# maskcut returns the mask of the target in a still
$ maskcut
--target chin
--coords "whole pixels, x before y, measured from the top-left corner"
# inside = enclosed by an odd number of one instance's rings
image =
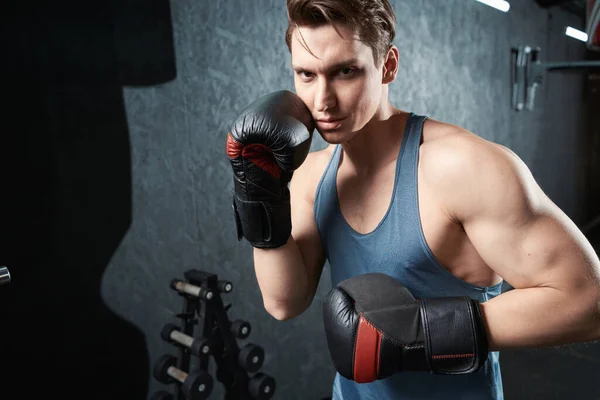
[[[324,141],[330,144],[341,144],[346,142],[354,136],[354,132],[349,132],[345,130],[338,130],[320,131],[319,132]]]
[[[330,131],[323,132],[319,131],[320,134],[324,141],[325,141],[330,144],[338,144],[346,142],[348,140],[348,136],[343,133],[334,132]]]

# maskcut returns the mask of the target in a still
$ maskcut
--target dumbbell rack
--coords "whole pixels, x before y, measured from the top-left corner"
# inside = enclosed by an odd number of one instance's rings
[[[236,338],[245,339],[250,334],[251,326],[247,321],[237,320],[232,323],[229,319],[227,313],[232,304],[224,306],[220,293],[231,293],[232,286],[231,282],[219,280],[215,274],[193,269],[184,273],[185,280],[173,279],[170,284],[171,288],[183,297],[183,310],[177,316],[180,320],[179,336],[187,337],[188,342],[172,340],[173,324],[166,324],[161,334],[162,339],[179,348],[176,368],[180,371],[190,371],[193,355],[198,360],[198,366],[193,371],[196,376],[202,375],[203,382],[201,395],[196,388],[190,396],[190,389],[185,390],[180,381],[176,386],[176,400],[192,400],[208,398],[212,390],[212,379],[208,372],[210,357],[213,356],[216,366],[216,377],[224,386],[226,390],[224,400],[269,400],[275,392],[275,380],[262,372],[258,372],[264,360],[264,350],[259,346],[249,343],[240,350]],[[164,375],[164,367],[157,362],[153,371],[154,378],[164,383],[174,383],[173,379],[169,380],[161,379],[161,370]],[[173,396],[164,390],[153,394],[152,400],[172,400]],[[164,355],[161,359],[164,364],[164,359],[173,356]],[[196,334],[194,327],[200,323]]]

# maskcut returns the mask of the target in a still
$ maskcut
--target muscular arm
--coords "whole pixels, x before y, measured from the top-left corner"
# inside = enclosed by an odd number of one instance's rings
[[[486,264],[515,288],[482,304],[482,314],[486,327],[491,351],[512,348],[553,346],[600,339],[600,262],[592,247],[576,226],[540,189],[526,166],[516,155],[505,148],[471,135],[460,135],[445,148],[445,155],[437,162],[435,174],[440,174],[440,187],[449,216],[462,224],[469,238]]]

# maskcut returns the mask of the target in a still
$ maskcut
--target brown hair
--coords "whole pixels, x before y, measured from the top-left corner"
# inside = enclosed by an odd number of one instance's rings
[[[335,26],[336,23],[345,24],[357,35],[359,39],[372,49],[375,65],[379,66],[387,52],[395,36],[395,28],[396,20],[394,12],[388,0],[287,0],[288,27],[286,31],[285,39],[289,50],[291,51],[291,41],[293,30],[299,26],[306,26],[315,27],[331,23],[339,34],[340,33]],[[302,45],[310,52],[306,45]]]

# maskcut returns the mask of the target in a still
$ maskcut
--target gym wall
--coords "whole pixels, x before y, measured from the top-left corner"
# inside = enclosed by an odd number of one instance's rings
[[[30,397],[59,392],[61,399],[144,399],[168,387],[152,378],[152,365],[162,354],[178,354],[174,347],[160,338],[162,326],[176,322],[184,301],[169,285],[190,269],[205,270],[233,283],[233,292],[222,295],[231,320],[246,319],[253,327],[248,341],[264,347],[266,358],[262,371],[276,378],[276,399],[320,399],[330,395],[334,371],[327,351],[321,317],[321,303],[330,287],[329,266],[325,267],[314,303],[303,315],[288,321],[277,321],[264,310],[253,267],[252,249],[246,241],[238,242],[231,208],[232,174],[225,152],[225,138],[231,123],[242,108],[266,92],[293,88],[289,54],[285,44],[286,14],[284,0],[172,1],[153,0],[145,3],[129,0],[116,7],[93,1],[94,15],[77,9],[74,2],[56,2],[35,10],[15,7],[12,22],[5,27],[14,59],[4,92],[10,103],[2,145],[10,154],[1,161],[5,185],[0,263],[10,268],[14,281],[0,289],[0,386],[4,390],[26,390]],[[472,0],[391,0],[398,19],[395,43],[400,50],[400,71],[390,90],[391,101],[396,107],[462,126],[485,138],[509,147],[524,160],[543,189],[578,225],[590,219],[589,134],[586,123],[585,73],[551,73],[539,89],[534,112],[511,111],[510,48],[519,45],[541,46],[543,61],[581,60],[586,56],[582,43],[564,36],[564,26],[583,26],[579,17],[560,9],[542,10],[532,1],[514,1],[510,13],[502,13]],[[506,399],[599,398],[600,388],[590,383],[600,371],[600,349],[591,345],[542,350],[501,352],[501,363]],[[222,398],[224,390],[215,378],[215,387],[211,398]],[[317,133],[312,144],[313,152],[326,146]]]

